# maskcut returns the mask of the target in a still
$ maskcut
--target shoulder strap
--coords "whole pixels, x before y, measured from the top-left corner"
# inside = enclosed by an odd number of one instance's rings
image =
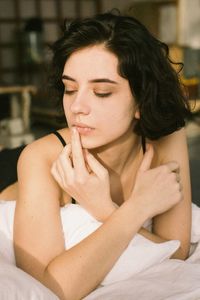
[[[65,141],[59,132],[55,131],[51,133],[55,134],[62,144],[64,148],[66,146],[66,142]]]
[[[52,132],[52,133],[56,135],[64,147],[66,146],[66,142],[65,141],[59,132],[56,131]],[[76,200],[72,198],[72,203],[75,204],[76,204]]]

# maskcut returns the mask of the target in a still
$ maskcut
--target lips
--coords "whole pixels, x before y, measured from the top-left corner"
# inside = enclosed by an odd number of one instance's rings
[[[72,126],[76,127],[77,131],[81,134],[85,135],[90,133],[95,129],[83,123],[74,123]]]
[[[83,123],[80,123],[76,122],[71,125],[73,126],[83,128],[91,128],[91,129],[93,128]]]

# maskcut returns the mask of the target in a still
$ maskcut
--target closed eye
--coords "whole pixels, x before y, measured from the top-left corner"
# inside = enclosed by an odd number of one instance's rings
[[[95,95],[99,97],[103,97],[101,98],[105,97],[109,97],[112,93],[111,92],[105,93],[99,93],[95,92]]]
[[[65,89],[64,92],[64,94],[71,95],[75,93],[77,91],[75,90],[69,90]]]

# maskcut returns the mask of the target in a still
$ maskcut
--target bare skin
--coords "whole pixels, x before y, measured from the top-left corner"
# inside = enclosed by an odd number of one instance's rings
[[[9,186],[3,190],[0,194],[0,200],[7,201],[17,201],[18,197],[19,189],[18,182],[15,182],[15,183]],[[66,195],[67,194],[62,191],[62,196],[60,200],[60,205],[61,207],[65,205],[66,204],[71,201],[71,198]]]
[[[15,183],[9,186],[3,190],[0,194],[0,200],[8,200],[6,201],[16,200],[18,197],[18,182],[15,182]]]
[[[140,139],[132,130],[133,122],[138,116],[136,108],[127,80],[119,76],[117,72],[117,58],[111,53],[104,50],[100,45],[75,52],[68,60],[63,71],[63,79],[65,87],[63,102],[66,116],[70,129],[59,130],[68,145],[64,148],[54,135],[49,135],[27,146],[21,155],[18,163],[19,193],[16,209],[14,229],[15,250],[17,265],[51,289],[62,299],[81,299],[97,287],[137,232],[156,242],[174,239],[180,240],[181,245],[174,257],[184,259],[188,256],[190,238],[191,214],[191,201],[188,156],[184,128],[151,144],[143,156]],[[91,235],[69,250],[65,250],[60,213],[60,204],[70,202],[72,196],[97,219],[102,221],[103,225]],[[149,218],[153,218],[153,232],[149,233],[143,227],[144,222]],[[96,83],[96,78],[106,78],[111,79],[113,83],[102,81]],[[93,67],[88,69],[93,61]],[[114,203],[119,204],[118,209]]]

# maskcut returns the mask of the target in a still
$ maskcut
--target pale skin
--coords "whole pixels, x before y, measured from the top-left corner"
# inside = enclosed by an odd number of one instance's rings
[[[18,182],[16,182],[11,185],[10,185],[3,190],[0,194],[0,200],[5,200],[9,201],[10,200],[14,200],[18,198]]]
[[[65,93],[63,97],[64,108],[69,127],[59,131],[68,145],[64,149],[55,136],[51,135],[42,138],[27,146],[20,157],[18,165],[19,193],[16,209],[14,229],[14,236],[16,260],[18,266],[39,280],[54,292],[62,299],[81,299],[97,287],[137,232],[156,242],[174,239],[180,240],[181,245],[173,257],[183,259],[187,257],[189,249],[191,218],[191,202],[188,157],[185,133],[183,129],[148,145],[146,153],[142,153],[140,139],[132,130],[133,122],[140,117],[127,80],[121,77],[117,72],[118,58],[100,45],[80,50],[71,55],[65,65],[63,72],[63,82],[65,86]],[[97,219],[104,223],[100,228],[78,244],[69,250],[65,250],[60,215],[60,204],[71,202],[71,197],[75,198],[79,203]],[[153,217],[153,232],[150,233],[142,227],[145,221]]]

